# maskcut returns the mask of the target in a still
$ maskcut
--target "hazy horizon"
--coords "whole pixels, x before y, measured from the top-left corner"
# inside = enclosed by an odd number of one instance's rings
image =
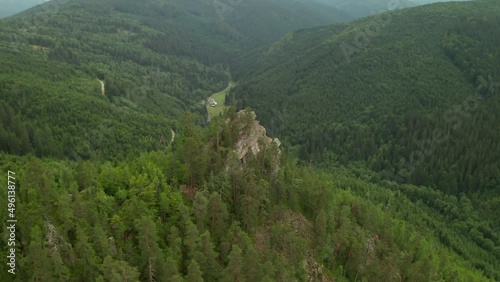
[[[2,18],[14,15],[30,8],[42,3],[47,2],[43,0],[0,0],[0,7],[2,7],[0,11],[0,18]]]
[[[310,0],[313,2],[320,3],[337,7],[345,12],[353,14],[359,16],[363,16],[353,10],[353,5],[358,7],[366,5],[367,8],[371,5],[383,5],[390,2],[389,0]],[[0,7],[3,7],[0,11],[0,18],[3,18],[14,15],[40,4],[51,0],[0,0]],[[402,3],[411,2],[417,5],[421,5],[439,2],[466,1],[471,1],[469,0],[401,0]],[[341,8],[346,8],[345,10]]]

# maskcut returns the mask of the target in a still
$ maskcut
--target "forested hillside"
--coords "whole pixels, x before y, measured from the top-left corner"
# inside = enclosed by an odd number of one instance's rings
[[[175,150],[166,149],[144,154],[137,158],[115,163],[90,161],[72,162],[2,155],[0,165],[3,171],[15,170],[18,189],[17,219],[18,267],[15,281],[324,281],[353,281],[359,279],[371,281],[488,281],[487,277],[498,279],[498,247],[495,255],[489,251],[490,245],[498,244],[498,239],[473,209],[467,197],[456,198],[411,186],[377,186],[341,173],[335,175],[299,166],[285,154],[276,164],[276,147],[268,147],[254,155],[250,152],[243,166],[232,149],[252,126],[253,118],[243,114],[231,114],[229,123],[218,117],[205,129],[193,126],[195,116],[187,115],[181,119],[182,136],[175,143]],[[1,264],[1,281],[11,281],[6,264]],[[479,237],[464,236],[454,232],[469,228]],[[2,238],[6,238],[5,213],[2,217]],[[488,238],[483,238],[480,232],[490,232]],[[442,208],[449,212],[446,216],[441,215]],[[409,199],[426,199],[414,203]],[[1,205],[6,205],[6,199],[2,197]],[[277,164],[280,171],[276,174],[274,169]]]
[[[298,0],[203,1],[199,0],[76,0],[47,2],[14,17],[0,20],[0,170],[9,182],[1,196],[0,250],[5,260],[0,266],[0,281],[194,281],[500,281],[500,164],[498,127],[500,59],[499,55],[500,5],[494,1],[440,4],[394,11],[348,23],[309,28],[349,19],[342,9],[320,1]],[[227,104],[207,121],[206,99],[213,94],[228,89]],[[10,263],[15,253],[15,275]]]
[[[287,36],[262,53],[255,52],[245,59],[258,67],[251,70],[231,95],[238,107],[255,109],[263,124],[301,159],[331,170],[347,167],[371,182],[382,183],[386,180],[419,185],[418,190],[435,189],[454,197],[465,194],[471,197],[473,205],[492,229],[492,233],[463,228],[453,232],[471,238],[483,233],[484,238],[500,233],[498,217],[500,194],[500,145],[498,131],[500,104],[500,55],[498,51],[500,33],[500,7],[497,1],[475,1],[470,3],[437,4],[389,13],[367,18],[348,24],[299,31]],[[459,240],[440,236],[441,241],[450,246]],[[488,252],[498,249],[498,243],[493,240]],[[428,204],[429,198],[413,198]],[[442,207],[441,212],[448,213],[449,209]],[[451,202],[448,198],[438,205]],[[498,256],[494,265],[498,268]]]
[[[500,55],[497,48],[500,28],[500,6],[497,1],[476,1],[463,3],[437,4],[398,11],[367,18],[348,24],[300,31],[289,35],[260,55],[260,66],[232,92],[239,106],[254,108],[264,124],[271,132],[296,148],[302,159],[331,165],[350,165],[364,167],[379,173],[380,178],[432,187],[454,195],[462,192],[498,196],[500,181],[500,163],[498,135],[500,96]]]
[[[35,7],[17,16],[0,21],[0,55],[4,63],[0,72],[3,112],[6,116],[0,125],[0,150],[15,154],[35,153],[39,156],[69,157],[75,159],[92,157],[91,152],[105,158],[121,158],[129,154],[164,146],[170,138],[170,123],[165,118],[177,117],[185,110],[204,113],[205,109],[200,101],[225,88],[228,82],[228,66],[221,63],[230,63],[246,50],[266,44],[295,29],[334,22],[334,16],[311,6],[308,14],[298,17],[298,11],[304,10],[301,4],[293,2],[282,7],[273,2],[243,3],[241,7],[221,10],[210,3],[202,1],[100,1],[83,0],[79,1],[51,1]],[[264,11],[273,13],[276,17],[263,21],[256,16]],[[256,20],[264,25],[253,29],[253,34],[247,32]],[[256,17],[250,18],[244,13],[251,9]],[[65,108],[72,113],[62,111],[68,103],[73,105]],[[269,24],[275,29],[266,29]],[[16,117],[11,117],[11,112],[16,113]],[[267,32],[259,37],[262,30]]]

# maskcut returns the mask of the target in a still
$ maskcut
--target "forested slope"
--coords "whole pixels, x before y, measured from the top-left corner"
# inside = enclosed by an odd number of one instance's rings
[[[122,158],[128,154],[163,146],[170,137],[169,122],[165,118],[177,117],[185,110],[202,113],[206,110],[199,102],[226,87],[228,81],[227,64],[234,61],[244,51],[266,44],[295,29],[334,22],[334,16],[311,6],[308,14],[298,18],[298,11],[305,9],[303,5],[295,2],[283,6],[273,2],[245,3],[237,7],[223,9],[205,1],[100,1],[82,0],[78,1],[52,1],[41,4],[16,16],[0,21],[0,56],[3,63],[0,75],[4,119],[0,125],[1,150],[13,154],[35,153],[39,156],[69,157],[74,159],[91,157],[91,152],[105,158]],[[265,22],[258,18],[262,11],[271,12],[275,17]],[[255,21],[264,25],[253,29],[254,33],[246,34]],[[101,97],[101,83],[104,84],[105,97]],[[263,29],[270,32],[259,35]],[[244,13],[252,9],[251,16]],[[274,29],[266,29],[269,24]],[[15,112],[17,117],[9,117]]]
[[[0,169],[14,171],[17,185],[17,270],[14,281],[283,281],[351,281],[356,280],[381,281],[491,281],[498,278],[498,248],[496,256],[486,251],[489,243],[499,241],[491,232],[489,239],[464,236],[454,231],[469,228],[477,233],[489,230],[465,197],[448,199],[441,194],[411,186],[392,186],[374,185],[340,171],[334,174],[300,166],[284,152],[276,164],[277,149],[260,144],[261,152],[247,156],[244,166],[233,151],[241,137],[247,135],[253,121],[249,115],[230,115],[223,118],[215,118],[205,130],[194,126],[194,115],[183,116],[174,151],[167,149],[143,154],[139,157],[117,162],[86,161],[72,162],[1,155]],[[6,214],[2,212],[2,251],[5,251],[6,225]],[[1,281],[12,281],[6,264],[1,264]],[[441,208],[450,211],[448,216],[441,215]],[[6,206],[6,199],[2,196],[1,204]],[[441,244],[442,238],[450,244]],[[279,166],[278,173],[272,168]]]
[[[499,243],[496,238],[500,232],[498,217],[500,198],[500,147],[498,131],[500,104],[500,54],[498,50],[500,5],[495,1],[473,1],[475,2],[437,4],[383,14],[347,24],[299,31],[287,36],[262,53],[254,52],[247,59],[254,67],[232,93],[233,102],[242,108],[251,106],[260,116],[263,124],[302,160],[333,170],[346,169],[371,182],[383,183],[387,180],[397,183],[412,183],[420,186],[411,190],[409,198],[432,206],[440,211],[429,218],[440,218],[440,213],[448,215],[452,210],[447,206],[466,193],[488,230],[470,225],[466,227],[449,220],[450,230],[443,230],[443,223],[430,223],[442,242],[468,260],[476,261],[478,267],[482,269],[479,257],[488,257],[493,269],[498,267],[498,253]],[[483,254],[458,248],[465,237],[481,246]],[[466,208],[460,208],[453,217],[459,218]],[[437,196],[440,190],[448,196]]]
[[[461,193],[492,193],[497,196],[500,183],[499,162],[498,123],[500,74],[498,69],[500,57],[498,51],[499,13],[500,7],[497,1],[473,1],[474,2],[438,4],[402,10],[362,19],[349,24],[299,31],[286,37],[261,54],[260,65],[232,92],[239,106],[254,108],[271,132],[296,148],[302,159],[333,164],[362,166],[378,172],[381,178],[429,186],[453,194]]]
[[[17,51],[12,51],[12,45],[0,44],[0,59],[4,62],[0,71],[0,150],[7,153],[19,155],[34,154],[40,157],[51,157],[77,159],[106,159],[123,158],[130,154],[156,149],[161,145],[160,140],[170,140],[170,129],[175,123],[161,116],[154,116],[143,111],[135,111],[127,107],[110,103],[109,98],[101,95],[101,85],[96,77],[66,63],[48,60],[47,56],[33,48],[27,47]]]

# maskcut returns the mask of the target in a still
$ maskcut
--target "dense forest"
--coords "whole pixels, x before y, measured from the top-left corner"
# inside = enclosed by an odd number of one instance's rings
[[[0,124],[0,147],[2,151],[15,154],[35,153],[39,157],[45,156],[79,158],[118,158],[163,146],[171,136],[171,128],[176,126],[173,119],[186,110],[203,114],[205,109],[200,102],[215,92],[225,88],[229,80],[228,65],[243,51],[266,44],[295,29],[334,22],[336,15],[325,13],[316,19],[308,15],[297,17],[297,12],[303,8],[298,2],[281,9],[273,1],[267,6],[258,3],[246,4],[222,18],[211,4],[180,1],[148,1],[144,3],[133,1],[80,1],[51,1],[35,7],[18,16],[2,20],[0,27],[0,57],[4,63],[0,71],[1,107],[6,116]],[[277,27],[258,41],[254,35],[243,35],[250,28],[251,22],[238,13],[249,10],[279,10],[279,17],[271,19],[253,32],[266,30],[265,26],[270,25]],[[313,14],[320,9],[307,6]],[[27,92],[38,99],[26,99]],[[287,19],[296,19],[291,24]],[[239,21],[236,26],[231,21]]]
[[[302,159],[325,165],[351,165],[379,172],[379,178],[433,187],[455,196],[460,193],[498,195],[500,181],[499,164],[498,120],[500,80],[498,41],[500,28],[499,15],[500,7],[496,1],[476,1],[464,3],[439,4],[402,10],[362,19],[351,24],[304,30],[291,34],[275,44],[264,53],[251,55],[246,59],[259,67],[249,72],[231,95],[240,108],[250,107],[255,109],[264,125],[275,135],[291,145]]]
[[[500,281],[500,145],[498,133],[500,94],[500,6],[495,0],[437,4],[402,10],[412,4],[403,0],[393,11],[347,23],[339,23],[377,7],[385,9],[380,1],[349,2],[360,9],[350,15],[333,3],[306,0],[280,1],[124,0],[50,1],[15,16],[0,20],[0,167],[8,185],[0,195],[1,218],[0,247],[4,261],[0,266],[0,281],[406,281]],[[207,122],[206,98],[228,87],[227,109]],[[13,241],[16,263],[14,275],[8,263]],[[9,228],[15,214],[15,231]]]
[[[277,152],[272,147],[248,158],[243,167],[232,149],[253,121],[244,115],[229,115],[229,124],[219,117],[204,129],[194,125],[197,116],[185,115],[181,120],[182,135],[174,146],[118,162],[82,161],[77,162],[2,155],[0,166],[18,174],[18,210],[19,272],[16,277],[17,281],[180,281],[328,281],[351,281],[362,279],[369,281],[487,281],[487,277],[498,279],[499,239],[475,210],[466,196],[456,197],[409,185],[374,185],[350,175],[327,173],[299,165],[284,152],[278,161],[279,173],[273,173],[273,155]],[[5,263],[2,267],[3,281],[8,281]]]

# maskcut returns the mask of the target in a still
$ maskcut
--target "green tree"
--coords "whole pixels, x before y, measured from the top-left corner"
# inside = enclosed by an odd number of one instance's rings
[[[91,245],[88,241],[88,237],[81,228],[77,228],[76,235],[76,242],[74,248],[76,258],[74,268],[76,270],[74,275],[77,277],[97,277],[99,273],[97,257],[94,250]]]
[[[195,198],[193,203],[193,207],[194,213],[196,220],[196,222],[199,232],[203,232],[205,230],[207,222],[207,212],[208,200],[205,194],[206,193],[203,189],[203,191],[197,191],[195,195]]]
[[[233,245],[230,253],[228,258],[229,262],[227,266],[224,271],[223,280],[228,282],[232,281],[237,282],[242,282],[246,281],[243,270],[244,267],[243,262],[242,251],[237,245]]]
[[[199,239],[200,241],[198,229],[195,224],[193,224],[191,220],[188,218],[186,222],[186,230],[183,239],[183,244],[185,248],[185,256],[188,262],[200,256],[199,251]]]
[[[208,217],[209,221],[210,229],[211,236],[217,240],[222,239],[226,231],[227,224],[226,221],[228,218],[228,212],[227,208],[225,204],[218,193],[215,192],[211,194],[207,208]]]
[[[200,252],[201,258],[197,260],[199,264],[203,270],[204,274],[204,281],[218,281],[220,278],[220,267],[218,261],[219,261],[218,254],[215,250],[215,247],[211,239],[210,233],[206,230],[200,237]]]
[[[101,281],[116,282],[135,282],[139,281],[139,273],[136,268],[130,266],[127,262],[123,261],[118,261],[113,259],[108,255],[104,260],[104,261],[101,267],[102,276],[100,276]]]
[[[167,281],[176,282],[181,282],[183,281],[182,277],[179,272],[178,267],[179,263],[172,258],[172,256],[168,255],[165,261],[165,277]]]
[[[316,217],[314,224],[315,240],[316,247],[318,251],[321,251],[326,243],[327,235],[327,217],[325,212],[322,208]]]
[[[198,264],[195,260],[191,260],[191,261],[188,267],[188,273],[186,277],[186,280],[191,282],[204,282],[202,273]]]
[[[261,277],[263,276],[263,271],[259,256],[258,254],[252,245],[248,245],[245,252],[243,260],[244,269],[246,280],[247,281],[261,281]]]
[[[151,218],[144,216],[140,219],[136,220],[135,224],[138,232],[138,245],[141,255],[140,264],[141,273],[142,273],[141,277],[148,281],[155,281],[164,275],[164,262],[163,255],[160,248],[159,249],[157,231],[155,222]]]
[[[31,229],[30,239],[31,238],[30,244],[27,251],[27,254],[23,261],[24,267],[31,270],[29,275],[27,271],[26,274],[31,276],[28,276],[30,281],[51,281],[55,278],[52,273],[51,270],[50,260],[46,259],[39,259],[42,258],[48,258],[49,254],[48,250],[43,247],[42,242],[42,235],[41,230],[37,225]]]

